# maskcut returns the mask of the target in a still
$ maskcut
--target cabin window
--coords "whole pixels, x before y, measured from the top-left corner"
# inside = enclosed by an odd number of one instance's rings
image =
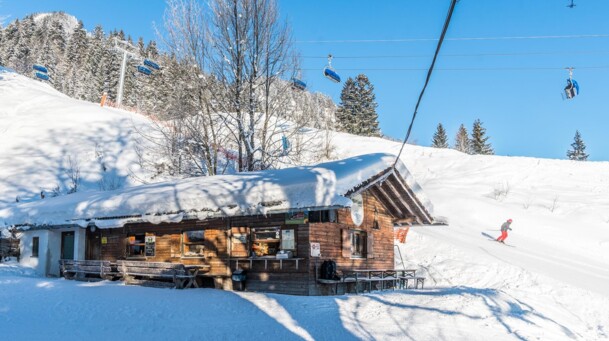
[[[367,233],[365,231],[355,230],[350,230],[351,250],[351,258],[366,258],[367,237]]]
[[[308,216],[309,214],[309,222],[312,223],[334,222],[336,222],[336,210],[322,210],[320,211],[309,211]]]
[[[132,257],[145,256],[145,234],[135,234],[133,235],[129,235],[128,237],[127,256]]]
[[[204,230],[197,230],[193,231],[185,231],[182,236],[182,257],[204,257],[205,245],[204,247],[205,237]]]
[[[33,237],[32,240],[32,258],[38,258],[39,256],[39,237]]]
[[[272,256],[276,255],[279,250],[280,244],[280,227],[273,227],[269,228],[252,228],[252,252],[258,257],[268,256]]]

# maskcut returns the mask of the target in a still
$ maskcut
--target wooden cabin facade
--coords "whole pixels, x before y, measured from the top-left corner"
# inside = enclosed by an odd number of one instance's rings
[[[245,290],[300,295],[322,295],[332,288],[318,283],[319,268],[324,260],[334,260],[339,269],[385,269],[394,267],[393,227],[396,221],[407,221],[420,224],[431,224],[433,220],[429,210],[403,176],[394,167],[387,167],[361,180],[339,195],[350,200],[352,204],[347,207],[333,204],[313,207],[284,207],[276,211],[270,210],[264,214],[235,214],[231,216],[185,217],[178,222],[163,222],[156,224],[144,221],[141,216],[132,216],[133,220],[117,228],[99,227],[92,219],[87,227],[73,227],[77,234],[71,238],[79,246],[72,246],[73,259],[100,260],[127,260],[181,263],[188,265],[205,265],[206,271],[198,273],[200,286],[234,290],[231,275],[238,269],[245,271]],[[61,257],[65,254],[63,236],[70,233],[62,228]],[[35,234],[37,227],[23,232]],[[98,224],[107,217],[96,217]],[[310,191],[317,191],[313,185]]]

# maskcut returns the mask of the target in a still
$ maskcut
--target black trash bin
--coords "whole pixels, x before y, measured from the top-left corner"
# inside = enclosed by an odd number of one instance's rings
[[[246,276],[245,271],[241,269],[237,269],[232,273],[233,289],[236,290],[243,291],[245,286]]]

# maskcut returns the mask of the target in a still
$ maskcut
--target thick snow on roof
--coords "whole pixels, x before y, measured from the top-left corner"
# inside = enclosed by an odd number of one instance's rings
[[[177,181],[149,184],[116,191],[89,193],[79,193],[10,206],[0,211],[0,223],[6,226],[17,225],[53,225],[78,224],[85,227],[92,219],[98,227],[119,227],[128,222],[144,220],[153,223],[180,221],[186,214],[190,217],[228,216],[271,213],[297,209],[325,207],[349,207],[352,201],[344,195],[367,180],[392,166],[395,159],[393,154],[379,153],[352,157],[347,159],[311,166],[207,177],[191,178]],[[398,162],[396,169],[415,191],[418,187],[402,163]]]

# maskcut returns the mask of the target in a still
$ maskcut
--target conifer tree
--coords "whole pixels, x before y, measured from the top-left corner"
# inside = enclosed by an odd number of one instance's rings
[[[354,80],[350,77],[344,82],[340,97],[341,101],[339,105],[336,113],[336,117],[339,129],[346,132],[350,133],[354,133],[353,128],[356,113],[359,108],[358,107],[356,91],[356,85]]]
[[[454,149],[464,153],[470,154],[470,143],[468,133],[464,125],[462,124],[461,124],[456,135],[455,140]]]
[[[380,130],[378,126],[378,115],[376,112],[377,105],[374,93],[374,88],[365,74],[359,74],[354,81],[351,77],[345,83],[341,95],[341,103],[337,112],[337,119],[342,130],[353,134],[365,136],[380,136]]]
[[[586,148],[585,144],[581,138],[581,135],[577,129],[574,137],[574,141],[571,145],[572,149],[567,151],[567,156],[569,160],[582,161],[587,161],[589,155],[585,153],[585,148]]]
[[[439,148],[447,148],[449,147],[448,142],[448,138],[446,132],[441,123],[439,123],[437,127],[437,129],[433,137],[432,146],[432,147]]]
[[[487,142],[489,138],[486,134],[486,129],[482,125],[481,119],[476,119],[473,124],[472,135],[470,140],[471,146],[470,150],[472,154],[489,155],[493,155],[494,151],[490,143]]]
[[[377,104],[374,92],[374,87],[370,82],[367,76],[363,74],[357,76],[356,80],[358,99],[360,103],[360,111],[357,116],[356,125],[356,130],[358,135],[367,136],[381,136],[378,121],[378,115],[376,112]]]

